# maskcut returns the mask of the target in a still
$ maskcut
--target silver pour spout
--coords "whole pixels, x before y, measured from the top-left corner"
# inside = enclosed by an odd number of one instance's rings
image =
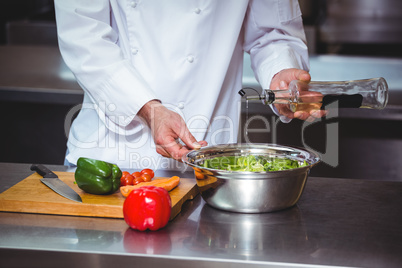
[[[238,93],[243,97],[245,97],[247,101],[248,100],[262,100],[263,104],[267,105],[272,104],[275,100],[275,95],[273,91],[268,89],[265,89],[263,94],[256,95],[252,96],[246,96],[246,94],[244,90],[242,88]],[[256,91],[258,93],[255,89],[252,90]],[[248,88],[251,89],[253,88]]]

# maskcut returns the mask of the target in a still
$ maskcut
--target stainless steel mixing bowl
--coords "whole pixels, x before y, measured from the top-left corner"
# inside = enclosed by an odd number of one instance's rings
[[[246,213],[255,213],[270,212],[284,209],[295,205],[301,196],[307,180],[310,169],[320,161],[319,156],[314,153],[304,149],[273,144],[228,144],[226,145],[210,146],[195,150],[190,152],[182,158],[183,162],[192,167],[194,170],[198,187],[203,198],[209,206],[228,211]],[[300,161],[301,162],[305,161],[309,164],[302,167],[286,170],[266,172],[227,171],[202,167],[205,160],[220,156],[242,156],[246,155],[267,156],[274,157],[284,157]]]

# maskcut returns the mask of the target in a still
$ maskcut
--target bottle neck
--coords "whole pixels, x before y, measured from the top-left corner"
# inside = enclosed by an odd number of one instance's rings
[[[292,102],[292,93],[289,89],[283,90],[274,90],[266,89],[260,99],[262,100],[265,105],[274,104],[272,103],[279,104],[288,104],[291,100]]]

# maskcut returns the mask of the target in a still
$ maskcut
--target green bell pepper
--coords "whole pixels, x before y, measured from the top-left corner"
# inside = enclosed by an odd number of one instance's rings
[[[122,177],[122,173],[120,169],[117,165],[102,161],[88,158],[80,157],[77,162],[77,168],[75,172],[75,180],[79,188],[83,190],[88,193],[100,195],[112,194],[118,190],[120,186],[120,178]]]

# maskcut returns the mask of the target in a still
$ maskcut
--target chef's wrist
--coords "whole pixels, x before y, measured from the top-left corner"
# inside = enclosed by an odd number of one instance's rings
[[[152,118],[156,108],[162,106],[161,101],[157,100],[158,99],[153,99],[144,104],[140,110],[138,111],[137,115],[143,119],[147,122],[150,122],[151,118]]]

